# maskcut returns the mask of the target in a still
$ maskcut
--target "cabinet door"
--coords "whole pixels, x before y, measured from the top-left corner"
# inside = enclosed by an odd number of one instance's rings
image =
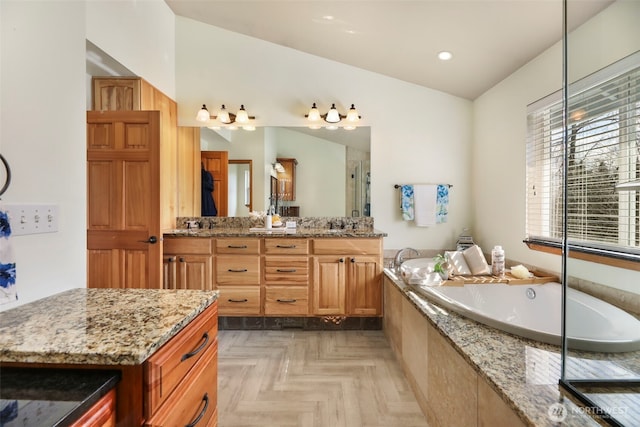
[[[183,255],[177,257],[177,289],[209,290],[213,290],[212,269],[212,257],[209,255]]]
[[[330,256],[318,256],[314,257],[313,307],[313,314],[318,315],[341,315],[346,313],[346,270],[345,257],[328,255]]]
[[[279,188],[278,189],[278,193],[283,201],[292,201],[296,200],[295,195],[295,169],[297,164],[297,160],[293,158],[277,158],[276,161],[280,163],[284,168],[284,172],[278,172],[277,175]]]
[[[177,268],[176,264],[177,258],[175,255],[163,255],[163,289],[177,289]]]
[[[349,258],[348,267],[347,290],[347,313],[355,315],[380,315],[382,312],[382,274],[380,258],[375,256],[357,256]]]

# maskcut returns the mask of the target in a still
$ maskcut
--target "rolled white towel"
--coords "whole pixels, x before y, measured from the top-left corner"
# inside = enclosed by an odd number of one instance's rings
[[[531,274],[528,269],[524,266],[520,264],[513,267],[511,267],[511,274],[515,277],[521,279],[526,279],[531,277]]]

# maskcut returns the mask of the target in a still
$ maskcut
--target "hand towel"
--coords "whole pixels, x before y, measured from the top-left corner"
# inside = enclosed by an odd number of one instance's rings
[[[436,223],[446,223],[447,221],[448,210],[449,196],[449,185],[439,184],[437,187],[436,212]]]
[[[18,299],[16,284],[16,265],[10,239],[11,233],[9,218],[7,211],[0,207],[0,304],[8,303]]]
[[[414,201],[415,223],[418,226],[434,226],[437,222],[436,214],[437,210],[436,208],[437,196],[437,185],[414,185]]]
[[[401,208],[402,216],[403,220],[407,221],[414,220],[414,189],[413,185],[401,185]]]

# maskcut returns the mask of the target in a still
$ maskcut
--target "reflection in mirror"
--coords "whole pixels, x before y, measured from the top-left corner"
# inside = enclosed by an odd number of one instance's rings
[[[234,160],[229,160],[228,175],[228,216],[248,216],[253,209],[252,206],[252,160]]]
[[[277,158],[287,158],[296,159],[295,184],[295,199],[281,204],[299,207],[299,216],[341,217],[346,216],[369,216],[371,211],[370,188],[371,179],[370,166],[370,127],[363,127],[348,131],[343,129],[332,130],[322,129],[314,130],[304,127],[263,127],[251,132],[244,131],[214,130],[202,127],[201,134],[201,151],[228,151],[229,163],[241,159],[251,160],[255,166],[252,173],[251,189],[253,197],[252,211],[266,211],[270,205],[271,188],[271,176],[277,177],[277,172],[272,168]],[[229,211],[229,216],[245,216],[246,209],[238,209],[234,214]]]

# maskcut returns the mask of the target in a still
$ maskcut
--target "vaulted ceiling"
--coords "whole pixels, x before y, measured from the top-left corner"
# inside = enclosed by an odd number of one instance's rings
[[[561,39],[562,35],[563,8],[561,0],[343,0],[164,0],[177,15],[301,51],[472,100],[477,97]],[[575,28],[611,4],[615,0],[568,0],[568,28]],[[436,56],[440,51],[451,51],[453,59],[441,62]]]

